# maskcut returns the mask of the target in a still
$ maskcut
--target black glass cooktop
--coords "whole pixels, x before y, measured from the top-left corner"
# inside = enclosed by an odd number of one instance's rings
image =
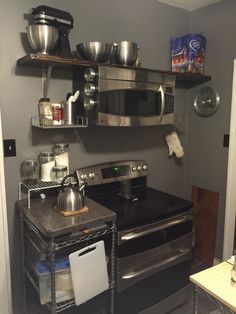
[[[93,200],[114,211],[117,213],[117,226],[118,230],[123,230],[137,227],[143,225],[161,221],[162,220],[187,212],[193,207],[191,202],[174,196],[148,187],[140,187],[138,188],[132,188],[132,194],[138,200],[126,200],[122,198],[118,192],[111,192],[104,194],[100,195],[90,196]]]

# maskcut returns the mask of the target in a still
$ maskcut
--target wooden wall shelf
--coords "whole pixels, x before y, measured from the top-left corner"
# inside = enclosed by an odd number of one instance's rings
[[[30,66],[34,66],[44,68],[50,66],[54,68],[58,68],[66,70],[72,70],[72,68],[78,66],[83,67],[99,65],[100,64],[77,59],[79,58],[66,58],[58,56],[53,55],[33,54],[29,54],[17,60],[18,65]],[[211,76],[207,76],[199,73],[179,73],[169,72],[176,76],[176,87],[188,89],[203,83],[211,80]],[[111,65],[114,66],[121,66],[119,65]],[[161,72],[167,72],[169,71],[160,71]],[[133,68],[135,67],[127,67],[129,68]]]
[[[176,75],[176,87],[183,88],[191,88],[211,80],[211,76],[207,76],[199,73],[192,73],[188,72],[184,73],[175,73],[171,72]]]
[[[17,64],[19,65],[30,66],[42,67],[46,67],[51,65],[56,68],[61,68],[71,70],[73,66],[87,66],[92,64],[88,62],[75,58],[66,58],[54,55],[33,54],[29,54],[17,60]]]

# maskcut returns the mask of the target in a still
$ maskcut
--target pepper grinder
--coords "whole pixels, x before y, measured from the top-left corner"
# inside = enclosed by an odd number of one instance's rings
[[[236,287],[236,257],[234,254],[234,262],[233,267],[231,271],[231,285],[234,287]]]

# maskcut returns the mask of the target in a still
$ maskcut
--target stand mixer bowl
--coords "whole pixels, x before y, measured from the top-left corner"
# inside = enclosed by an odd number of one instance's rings
[[[31,25],[27,26],[26,31],[27,29],[27,35],[29,43],[31,47],[35,52],[43,54],[48,54],[54,50],[55,49],[58,42],[59,36],[59,31],[57,27],[47,25],[35,24],[36,25]]]

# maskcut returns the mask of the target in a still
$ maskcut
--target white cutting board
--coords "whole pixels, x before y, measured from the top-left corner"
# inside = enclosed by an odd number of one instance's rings
[[[75,304],[78,305],[85,302],[109,288],[108,276],[107,269],[106,258],[104,245],[104,241],[99,241],[94,244],[79,250],[69,255],[69,259],[70,263],[72,280],[75,298]],[[86,253],[85,252],[89,249],[94,249]]]

